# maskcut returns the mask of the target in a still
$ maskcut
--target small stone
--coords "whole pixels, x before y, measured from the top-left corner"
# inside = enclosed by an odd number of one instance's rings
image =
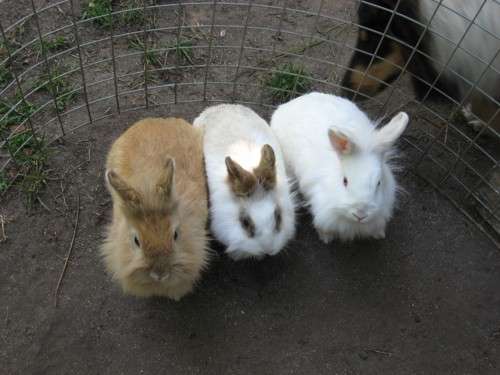
[[[361,358],[359,359],[366,360],[368,359],[368,354],[364,351],[360,352],[359,351],[358,356]]]

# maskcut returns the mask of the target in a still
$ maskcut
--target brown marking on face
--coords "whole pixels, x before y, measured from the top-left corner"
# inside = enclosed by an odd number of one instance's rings
[[[276,162],[275,155],[274,151],[270,145],[267,144],[262,147],[261,152],[261,159],[258,167],[254,169],[254,173],[262,187],[266,190],[271,190],[275,187],[276,183]]]
[[[247,197],[251,195],[255,190],[257,186],[257,178],[250,172],[241,167],[238,163],[233,160],[228,156],[225,160],[226,166],[228,173],[228,181],[231,189],[234,194],[238,197]]]
[[[172,253],[175,241],[175,232],[171,215],[166,215],[164,211],[147,211],[137,216],[129,218],[130,222],[137,231],[141,250],[146,258],[153,260],[160,258],[165,258]]]
[[[240,215],[239,220],[241,225],[249,237],[252,238],[255,236],[255,225],[252,219],[247,215],[243,212],[241,212]]]
[[[362,41],[367,41],[368,39],[368,35],[366,31],[364,30],[360,30],[359,33],[359,39]]]
[[[278,232],[281,230],[282,220],[282,216],[281,209],[278,207],[277,207],[274,212],[275,226],[275,231]]]
[[[365,75],[366,66],[359,64],[354,66],[350,78],[350,88],[354,90],[359,89],[360,92],[367,95],[373,95],[381,91],[384,87],[380,82],[374,79],[375,78],[383,82],[387,82],[400,71],[400,67],[404,65],[404,61],[401,47],[397,43],[392,43],[392,52],[385,56],[383,61],[373,63]]]

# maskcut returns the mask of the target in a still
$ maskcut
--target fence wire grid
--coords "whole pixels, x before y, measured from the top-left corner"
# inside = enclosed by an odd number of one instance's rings
[[[428,82],[411,72],[409,65],[416,55],[426,53],[420,49],[436,11],[450,2],[436,0],[436,9],[426,24],[418,19],[411,20],[423,31],[413,46],[391,34],[389,25],[397,17],[408,17],[399,11],[400,0],[394,1],[395,6],[388,8],[389,22],[382,31],[359,24],[357,13],[361,5],[384,8],[370,1],[348,0],[312,0],[306,3],[292,0],[206,1],[101,0],[23,1],[28,5],[25,14],[8,15],[9,0],[0,4],[0,81],[0,172],[12,186],[18,177],[20,155],[34,139],[49,143],[92,124],[102,124],[108,118],[120,113],[189,104],[193,109],[191,121],[203,106],[214,103],[233,102],[249,105],[266,117],[280,103],[308,91],[315,90],[332,93],[349,92],[373,118],[385,118],[401,110],[407,110],[413,119],[400,145],[405,157],[405,170],[424,179],[453,203],[461,213],[473,222],[500,248],[500,135],[492,124],[500,109],[498,98],[481,89],[480,83],[487,73],[500,75],[500,36],[483,27],[476,19],[486,5],[500,8],[498,1],[479,0],[476,14],[469,19],[455,9],[448,9],[466,20],[465,32],[453,40],[444,35],[436,35],[449,44],[452,52],[445,64],[426,54],[438,67],[437,78]],[[456,53],[472,54],[460,45],[472,28],[497,41],[497,47],[489,61],[473,56],[485,69],[475,80],[453,73],[468,83],[470,91],[459,101],[437,87],[438,79],[451,68],[449,64]],[[469,112],[479,130],[473,130],[461,113],[473,91],[479,91],[497,107],[489,120]],[[343,86],[342,77],[354,68],[348,65],[354,52],[362,52],[370,57],[368,66],[360,72],[363,79],[357,89]],[[395,63],[379,53],[384,39],[399,44],[410,50],[407,61]],[[371,73],[371,67],[380,62],[388,62],[399,70],[390,85]],[[374,51],[359,51],[356,42],[359,30],[379,35],[379,41]],[[371,80],[388,88],[375,95],[368,95],[359,89],[363,80]],[[408,82],[412,76],[428,86],[427,92],[418,100]],[[437,90],[446,101],[433,101],[430,94]]]

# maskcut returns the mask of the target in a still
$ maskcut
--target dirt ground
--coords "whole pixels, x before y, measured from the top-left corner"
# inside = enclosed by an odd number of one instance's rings
[[[214,257],[194,293],[177,302],[160,299],[138,299],[124,295],[105,272],[98,252],[112,204],[103,184],[103,162],[111,142],[133,122],[145,116],[181,116],[192,121],[204,104],[183,104],[118,114],[80,129],[54,144],[50,161],[51,177],[40,198],[42,203],[28,210],[22,196],[14,189],[0,203],[7,241],[0,243],[0,374],[360,374],[498,374],[500,366],[500,253],[493,243],[429,185],[412,173],[400,173],[399,179],[405,192],[401,194],[399,207],[383,241],[322,244],[311,227],[309,214],[302,210],[296,238],[280,255],[260,261],[233,262],[224,255],[222,247],[213,241]],[[73,252],[55,305],[55,291],[74,232],[77,212],[78,216]],[[30,2],[22,0],[9,7],[0,1],[5,18],[26,14]],[[402,145],[404,153],[403,165],[410,167],[415,154]],[[316,1],[289,1],[301,10],[313,7]],[[104,113],[109,103],[91,107],[95,113]],[[100,79],[102,72],[98,70],[86,77],[91,81]],[[106,87],[96,87],[92,94],[98,97],[106,92]],[[84,29],[85,38],[98,37],[98,32]],[[184,92],[186,98],[199,93],[199,87]],[[182,76],[189,81],[197,79],[196,71]],[[239,16],[228,12],[229,22],[236,22]],[[338,10],[345,10],[345,1],[337,1]],[[324,54],[336,51],[314,50],[310,54]],[[425,126],[416,119],[412,127]],[[119,67],[125,71],[135,63]],[[216,58],[234,58],[227,54]],[[213,73],[216,79],[224,72]],[[101,50],[101,57],[110,51]]]

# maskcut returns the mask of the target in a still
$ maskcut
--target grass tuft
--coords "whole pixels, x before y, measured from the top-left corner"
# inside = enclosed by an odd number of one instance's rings
[[[164,65],[161,61],[161,53],[149,50],[145,53],[144,59],[147,64],[156,67],[160,67]],[[128,45],[129,48],[140,51],[144,51],[144,44],[142,39],[138,37],[134,37],[136,38],[129,40]]]
[[[88,19],[96,17],[100,17],[93,20],[96,25],[103,28],[108,29],[112,26],[112,22],[116,22],[118,26],[136,26],[143,25],[146,20],[143,7],[144,7],[144,0],[124,0],[117,2],[119,6],[119,9],[123,10],[119,17],[114,19],[112,15],[113,9],[113,0],[91,0],[84,6],[83,19]]]
[[[179,40],[179,42],[174,45],[177,58],[181,61],[185,63],[189,63],[191,66],[193,63],[193,59],[194,55],[193,50],[193,43],[192,41],[188,39],[183,39],[185,40]]]
[[[19,104],[12,112],[8,113],[12,108],[15,104],[21,100],[20,94],[16,96],[12,102],[4,101],[0,100],[0,135],[11,126],[19,125],[31,116],[36,110],[36,106],[26,100],[20,102]],[[7,114],[7,115],[4,119],[3,117]]]
[[[303,66],[289,63],[277,68],[281,71],[273,73],[266,82],[266,86],[270,88],[272,97],[277,102],[282,103],[291,99],[308,91],[311,86],[311,78]]]
[[[5,172],[0,172],[0,193],[4,193],[8,189],[11,184],[15,183],[26,196],[27,203],[30,207],[35,202],[42,188],[46,185],[47,177],[47,172],[46,165],[49,154],[49,150],[45,141],[43,138],[38,137],[25,128],[20,131],[9,136],[10,128],[20,125],[30,116],[34,113],[37,107],[26,100],[19,103],[19,105],[0,122],[0,136],[6,140],[1,147],[11,155],[14,165],[11,175],[16,177],[9,178]],[[20,102],[20,98],[19,94],[10,102],[4,101],[0,101],[0,119],[12,109],[14,103]]]
[[[127,0],[123,6],[123,8],[127,11],[121,14],[121,21],[125,26],[136,25],[143,25],[145,21],[144,10],[143,8],[144,4],[143,0]]]
[[[11,136],[7,143],[6,147],[14,158],[14,160],[19,167],[18,172],[20,176],[19,185],[21,190],[25,195],[27,200],[28,206],[32,206],[41,191],[47,182],[47,173],[46,166],[49,155],[49,151],[45,140],[34,135],[27,131]]]
[[[74,100],[77,95],[77,92],[73,91],[73,86],[62,76],[63,72],[58,68],[51,70],[50,74],[46,74],[42,75],[36,83],[36,86],[41,86],[39,90],[48,92],[56,97],[56,103],[58,111],[63,111],[70,102]]]
[[[91,0],[84,6],[83,19],[88,19],[96,17],[93,21],[96,25],[107,29],[111,27],[113,21],[113,17],[111,16],[112,8],[112,0]]]
[[[70,41],[67,37],[61,35],[57,36],[57,37],[40,42],[36,45],[36,49],[38,53],[42,53],[42,45],[46,52],[53,52],[51,53],[57,52],[63,50],[63,49],[71,46],[71,42]]]
[[[11,81],[13,77],[9,69],[5,66],[0,66],[0,87],[5,85]]]

